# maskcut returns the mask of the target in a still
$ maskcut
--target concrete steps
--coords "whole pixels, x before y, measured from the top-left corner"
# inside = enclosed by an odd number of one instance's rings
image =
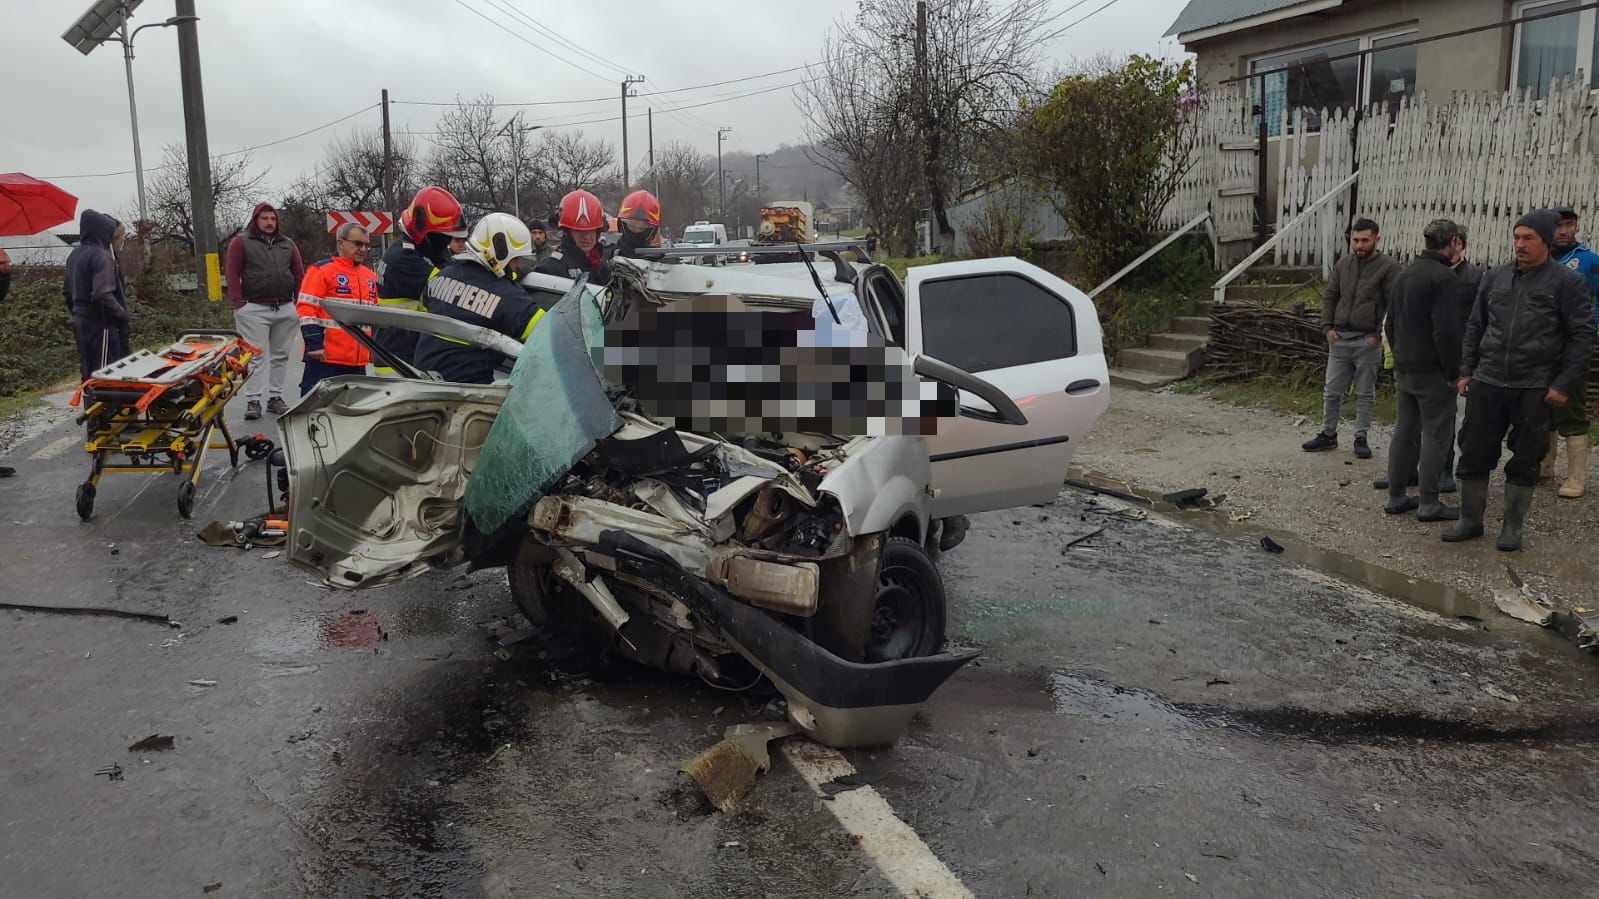
[[[1113,368],[1108,371],[1112,387],[1124,389],[1152,391],[1162,388],[1172,383],[1178,379],[1151,373],[1123,368]]]
[[[1179,379],[1190,377],[1203,363],[1204,352],[1201,347],[1188,351],[1146,348],[1123,350],[1118,356],[1119,367]]]
[[[1190,316],[1178,316],[1171,319],[1168,325],[1169,333],[1184,334],[1208,339],[1211,321],[1208,315],[1192,315]]]
[[[1148,340],[1148,348],[1155,350],[1168,350],[1187,353],[1197,350],[1203,353],[1207,346],[1209,340],[1204,336],[1192,333],[1172,332],[1151,334]]]

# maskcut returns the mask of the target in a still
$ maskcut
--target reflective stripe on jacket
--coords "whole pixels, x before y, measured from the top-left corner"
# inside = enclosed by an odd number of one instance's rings
[[[352,366],[365,366],[371,360],[368,350],[328,316],[322,304],[324,299],[377,304],[377,275],[370,269],[340,257],[322,260],[307,268],[296,303],[296,308],[307,353],[323,349],[325,363]]]

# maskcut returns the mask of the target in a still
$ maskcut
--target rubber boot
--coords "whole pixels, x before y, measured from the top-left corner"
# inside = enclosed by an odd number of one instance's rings
[[[1525,519],[1531,506],[1536,488],[1511,484],[1507,484],[1504,493],[1505,504],[1503,526],[1496,545],[1500,551],[1509,552],[1520,551],[1523,546],[1523,531]]]
[[[1419,504],[1416,515],[1417,521],[1424,522],[1454,521],[1460,518],[1459,510],[1442,503],[1436,493],[1421,493],[1419,499]]]
[[[1462,479],[1458,481],[1462,500],[1458,519],[1453,527],[1442,534],[1442,540],[1446,542],[1459,542],[1482,537],[1484,533],[1483,520],[1487,502],[1488,480],[1484,478]]]
[[[1546,481],[1554,478],[1560,438],[1557,432],[1550,430],[1548,452],[1540,467],[1540,480]]]
[[[1566,437],[1567,461],[1567,478],[1558,491],[1558,495],[1563,498],[1579,498],[1585,494],[1590,442],[1586,435]]]

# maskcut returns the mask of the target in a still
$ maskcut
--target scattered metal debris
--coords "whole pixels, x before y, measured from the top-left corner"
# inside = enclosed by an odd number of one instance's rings
[[[235,615],[229,615],[218,619],[216,623],[223,625],[231,625],[237,623],[239,617]]]
[[[100,607],[70,607],[4,602],[0,602],[0,609],[71,615],[114,617],[145,621],[175,628],[181,627],[181,623],[172,621],[166,614],[131,611]]]
[[[207,679],[196,679],[188,681],[188,684],[192,686],[205,688],[214,687],[217,685],[218,681]]]
[[[123,780],[123,770],[119,764],[113,764],[100,768],[95,772],[95,776],[107,776],[109,781],[115,782]]]
[[[1071,549],[1085,542],[1101,535],[1105,532],[1106,527],[1100,527],[1095,530],[1074,539],[1065,544],[1063,551]]]
[[[136,742],[128,747],[128,752],[143,752],[171,750],[175,748],[175,736],[154,734]]]
[[[1494,698],[1511,703],[1520,703],[1519,697],[1494,685],[1494,684],[1483,679],[1479,679],[1479,689],[1486,694]]]
[[[757,775],[770,769],[769,742],[799,732],[795,724],[751,724],[735,725],[726,729],[724,739],[683,765],[680,770],[693,780],[713,806],[726,813],[731,813],[740,801],[754,786]]]
[[[291,735],[285,741],[290,744],[296,744],[310,739],[316,733],[313,728],[302,733]]]
[[[1261,547],[1270,553],[1279,554],[1285,552],[1285,547],[1278,543],[1269,536],[1263,536],[1260,540]]]
[[[824,799],[830,800],[839,794],[861,788],[869,784],[858,772],[839,776],[830,781],[822,783],[820,787]]]

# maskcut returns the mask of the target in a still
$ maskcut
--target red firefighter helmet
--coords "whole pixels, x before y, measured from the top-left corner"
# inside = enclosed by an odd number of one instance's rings
[[[401,212],[400,222],[403,233],[413,242],[420,242],[430,235],[436,233],[455,238],[466,238],[469,232],[463,227],[461,203],[448,191],[439,186],[428,186],[419,190],[407,208]]]
[[[661,205],[655,196],[647,190],[640,189],[628,194],[623,200],[618,212],[618,217],[621,221],[639,223],[649,228],[659,227],[661,219]]]
[[[560,203],[558,225],[565,231],[597,231],[606,228],[606,218],[603,213],[600,202],[596,196],[588,191],[579,189],[571,192],[563,197]]]

